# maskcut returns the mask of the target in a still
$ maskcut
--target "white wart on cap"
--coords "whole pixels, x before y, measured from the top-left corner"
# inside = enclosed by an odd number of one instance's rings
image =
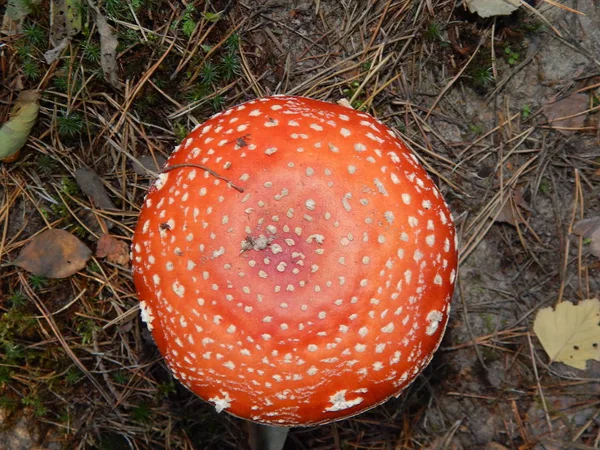
[[[304,98],[280,96],[251,101],[214,116],[191,133],[169,158],[166,168],[145,198],[133,242],[134,279],[141,302],[142,317],[176,378],[216,408],[246,419],[273,425],[298,426],[330,422],[363,412],[399,393],[426,366],[440,342],[447,322],[457,266],[455,231],[450,213],[435,185],[412,154],[390,129],[369,115],[332,104]]]

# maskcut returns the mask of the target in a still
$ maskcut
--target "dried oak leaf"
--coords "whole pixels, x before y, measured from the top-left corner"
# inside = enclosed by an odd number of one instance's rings
[[[65,278],[70,276],[84,268],[92,254],[91,250],[76,237],[66,231],[58,229],[50,229],[36,236],[21,252],[13,264],[18,266],[36,275],[51,278]]]
[[[585,370],[587,361],[592,360],[600,361],[600,299],[588,299],[580,302],[576,305],[567,301],[559,303],[554,311],[551,307],[540,309],[536,316],[533,329],[549,357],[551,362],[558,361],[575,368]]]
[[[584,219],[577,222],[573,225],[572,233],[581,236],[586,239],[590,239],[590,252],[596,257],[600,258],[600,217],[591,217],[593,218]]]
[[[582,127],[585,121],[587,114],[580,114],[589,108],[589,99],[588,95],[579,93],[571,95],[558,101],[548,103],[544,105],[543,110],[551,126],[567,136],[578,131],[578,128]]]
[[[124,266],[129,262],[129,249],[127,243],[112,236],[107,234],[101,236],[97,243],[96,256],[101,258],[106,257],[108,261]]]

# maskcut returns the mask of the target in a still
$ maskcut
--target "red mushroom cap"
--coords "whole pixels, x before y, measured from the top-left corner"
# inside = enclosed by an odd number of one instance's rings
[[[185,386],[220,410],[264,424],[292,426],[311,425],[342,419],[374,407],[404,389],[428,363],[440,343],[448,319],[457,266],[455,231],[447,205],[427,173],[392,131],[372,116],[340,106],[305,98],[278,96],[251,101],[218,114],[196,129],[175,150],[145,199],[133,241],[134,280],[139,294],[142,315],[170,369]]]

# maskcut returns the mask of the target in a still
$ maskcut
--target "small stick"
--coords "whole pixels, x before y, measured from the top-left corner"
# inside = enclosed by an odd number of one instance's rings
[[[231,181],[224,177],[218,174],[212,170],[204,166],[196,164],[188,163],[183,164],[177,164],[166,167],[160,173],[164,173],[175,169],[188,167],[197,168],[204,170],[215,177],[222,180],[226,182],[233,188],[242,194],[244,191],[244,189],[238,186],[234,185]]]

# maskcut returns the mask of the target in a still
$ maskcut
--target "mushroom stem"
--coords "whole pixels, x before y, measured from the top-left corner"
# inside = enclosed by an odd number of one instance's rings
[[[264,425],[253,422],[248,422],[248,432],[249,436],[248,440],[251,450],[283,450],[290,428],[284,427],[276,427]]]

